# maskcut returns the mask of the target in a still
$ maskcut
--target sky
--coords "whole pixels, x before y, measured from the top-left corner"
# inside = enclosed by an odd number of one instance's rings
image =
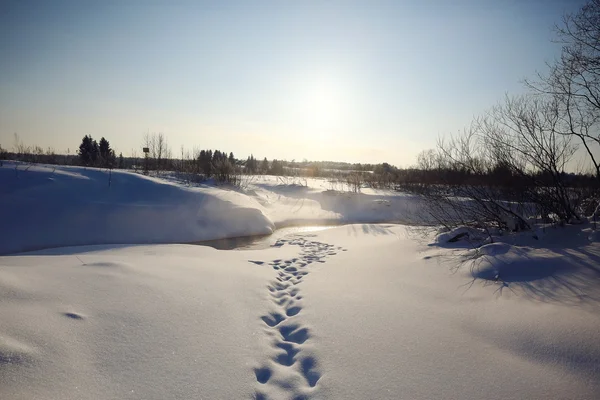
[[[584,1],[535,0],[277,1],[198,1],[110,0],[36,1],[0,0],[0,146],[12,149],[15,132],[26,145],[50,146],[60,153],[75,152],[83,136],[106,137],[118,154],[141,153],[143,133],[164,133],[175,155],[194,148],[219,149],[243,158],[251,154],[259,158],[326,160],[369,163],[387,162],[400,166],[413,165],[420,150],[434,147],[439,135],[456,133],[468,125],[473,118],[498,102],[506,95],[525,92],[521,81],[541,70],[558,55],[559,46],[552,42],[554,26],[565,12],[576,12]]]

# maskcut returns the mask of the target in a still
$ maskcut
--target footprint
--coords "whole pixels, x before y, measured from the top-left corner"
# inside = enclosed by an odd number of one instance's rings
[[[298,344],[302,344],[308,340],[310,336],[309,332],[307,328],[302,328],[295,324],[293,325],[289,325],[280,327],[279,330],[284,340],[284,341]]]
[[[294,347],[293,343],[277,343],[276,346],[285,351],[285,353],[281,353],[276,356],[275,361],[279,364],[285,366],[292,366],[296,361],[295,357],[299,352],[300,350]]]
[[[261,318],[268,326],[273,327],[277,325],[281,322],[285,320],[284,316],[278,313],[271,313],[268,315],[262,316]]]
[[[272,292],[282,291],[283,290],[287,289],[290,285],[288,284],[275,281],[276,282],[272,282],[272,284],[267,286],[268,290]]]
[[[316,362],[314,358],[310,357],[305,357],[301,362],[301,369],[302,373],[310,387],[315,387],[317,383],[321,377],[321,375],[316,369]]]
[[[286,311],[286,315],[289,317],[297,315],[301,310],[302,308],[298,306],[291,306],[293,307],[289,307]]]
[[[273,302],[279,306],[283,306],[284,305],[289,301],[289,297],[287,296],[286,296],[279,299],[273,299]]]
[[[253,263],[259,265],[263,265],[264,263],[263,261],[247,260],[251,263]]]
[[[255,372],[256,378],[259,383],[263,384],[267,383],[270,378],[272,374],[271,370],[266,367],[262,367],[264,368],[255,368]]]

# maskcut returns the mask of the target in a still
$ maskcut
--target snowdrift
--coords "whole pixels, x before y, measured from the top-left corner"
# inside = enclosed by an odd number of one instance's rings
[[[277,227],[314,223],[335,223],[340,224],[363,223],[377,223],[388,222],[408,224],[418,224],[428,222],[428,216],[423,213],[420,199],[416,196],[389,190],[375,190],[367,188],[363,188],[360,193],[333,190],[329,189],[329,182],[325,179],[314,178],[303,180],[304,185],[290,184],[282,184],[276,177],[262,176],[252,184],[252,194],[263,207],[266,213],[273,221]]]
[[[275,177],[267,176],[255,177],[244,191],[230,189],[209,184],[190,187],[179,181],[172,173],[153,178],[130,172],[79,167],[31,165],[5,161],[0,170],[0,254],[5,254],[53,247],[98,244],[190,243],[207,240],[269,234],[276,228],[294,226],[389,222],[406,223],[420,223],[425,221],[419,213],[419,201],[417,197],[396,192],[365,189],[362,193],[339,192],[327,189],[327,181],[323,179],[308,179],[305,185],[283,184]]]
[[[236,192],[207,187],[189,188],[162,180],[128,172],[58,166],[26,165],[5,161],[0,170],[0,254],[4,254],[50,247],[97,244],[140,243],[179,243],[248,235],[270,234],[275,226],[268,217],[263,214],[258,203],[249,197]]]

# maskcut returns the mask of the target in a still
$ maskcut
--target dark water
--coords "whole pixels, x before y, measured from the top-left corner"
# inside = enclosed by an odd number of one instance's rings
[[[332,228],[335,226],[304,226],[300,227],[288,227],[275,230],[271,235],[263,235],[249,236],[211,240],[201,241],[188,244],[200,245],[212,247],[219,250],[243,250],[264,249],[270,247],[279,239],[291,234],[314,232]]]

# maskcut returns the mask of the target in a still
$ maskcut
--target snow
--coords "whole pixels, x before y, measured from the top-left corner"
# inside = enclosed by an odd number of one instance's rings
[[[415,196],[388,190],[363,189],[361,193],[353,193],[345,191],[331,190],[329,182],[325,179],[309,178],[301,181],[307,185],[289,184],[284,184],[275,177],[263,176],[251,185],[253,195],[263,207],[265,214],[269,216],[277,227],[299,224],[332,222],[341,223],[364,223],[387,222],[412,223],[422,222],[424,216],[420,214],[419,199]]]
[[[515,280],[499,297],[497,285],[474,283],[468,267],[451,275],[448,266],[460,261],[457,257],[445,257],[447,250],[425,246],[411,239],[405,227],[397,225],[361,224],[299,233],[279,239],[269,249],[221,251],[202,246],[180,245],[95,246],[54,249],[0,258],[0,398],[13,399],[158,399],[175,398],[288,399],[386,399],[475,398],[498,399],[543,398],[592,399],[600,395],[600,354],[597,275],[584,286],[578,271],[561,271],[536,281],[522,282]],[[588,267],[597,266],[598,247],[582,248],[575,257]],[[565,289],[560,297],[546,286],[549,280]],[[567,290],[580,289],[585,296],[567,298]]]
[[[0,243],[0,254],[36,249],[61,246],[118,243],[178,243],[239,236],[271,233],[275,227],[272,221],[261,212],[260,205],[254,199],[234,191],[221,190],[213,187],[186,187],[162,180],[124,171],[112,171],[74,167],[62,167],[27,166],[6,162],[0,169],[0,218],[3,234]]]
[[[0,245],[0,254],[63,246],[101,244],[146,243],[191,243],[207,240],[272,233],[275,228],[298,225],[335,224],[358,222],[401,222],[406,223],[419,221],[418,202],[415,197],[388,191],[369,191],[357,194],[327,190],[327,180],[313,179],[303,180],[307,185],[287,184],[279,178],[268,176],[259,177],[242,190],[205,185],[187,186],[177,182],[173,175],[165,175],[163,179],[146,176],[132,172],[78,167],[30,165],[6,161],[0,169],[0,218],[3,235]]]
[[[248,267],[247,262],[232,252],[220,252],[206,247],[177,245],[159,246],[114,249],[66,250],[55,256],[27,256],[2,258],[0,280],[2,299],[0,303],[0,399],[104,399],[233,398],[245,398],[253,382],[247,367],[256,353],[251,334],[261,328],[253,312],[263,306],[259,290],[271,271]]]
[[[442,245],[449,243],[460,241],[469,241],[475,243],[485,240],[485,233],[477,229],[465,226],[461,226],[451,230],[445,231],[438,234],[435,240],[437,244]]]
[[[589,224],[544,228],[537,240],[529,233],[493,237],[493,242],[474,249],[469,240],[445,245],[449,236],[417,235],[414,228],[382,221],[419,223],[418,201],[412,196],[372,189],[352,195],[328,189],[326,181],[314,179],[301,186],[262,176],[241,192],[207,185],[188,187],[171,181],[114,170],[108,187],[108,171],[71,167],[24,166],[6,162],[0,170],[0,253],[46,248],[32,252],[0,256],[0,399],[166,399],[179,398],[280,400],[323,399],[503,399],[543,398],[600,399],[600,244]],[[182,242],[271,232],[277,227],[314,223],[338,223],[359,222],[335,227],[278,229],[272,236],[248,242],[244,249],[221,251],[207,246],[147,243]]]

